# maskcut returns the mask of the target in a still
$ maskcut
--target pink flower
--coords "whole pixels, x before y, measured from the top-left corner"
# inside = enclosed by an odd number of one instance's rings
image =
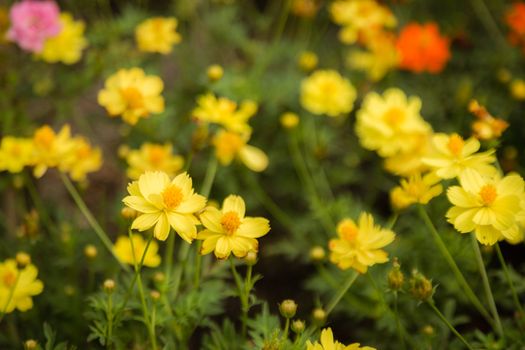
[[[10,12],[10,18],[11,26],[7,34],[7,38],[17,43],[22,49],[36,53],[40,52],[46,39],[59,34],[61,27],[59,19],[60,10],[56,3],[52,1],[39,1],[25,0],[12,6]]]

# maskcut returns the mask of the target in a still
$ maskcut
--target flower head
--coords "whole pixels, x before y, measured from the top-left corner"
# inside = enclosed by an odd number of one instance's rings
[[[501,137],[502,133],[508,128],[509,124],[505,121],[499,118],[496,118],[491,115],[484,106],[480,105],[476,100],[472,100],[469,104],[469,110],[477,119],[472,123],[472,127],[473,135],[477,138],[481,140],[492,140]]]
[[[8,39],[15,42],[23,49],[34,53],[38,53],[42,50],[44,43],[47,39],[59,34],[61,28],[61,24],[59,18],[59,9],[57,5],[54,1],[39,1],[25,0],[12,5],[10,12],[10,18],[11,26],[8,31],[7,36]]]
[[[129,178],[135,180],[139,178],[141,174],[147,171],[160,171],[165,172],[168,176],[172,177],[179,173],[182,169],[184,164],[184,160],[182,156],[173,154],[173,149],[172,145],[168,143],[163,145],[161,144],[145,143],[137,150],[131,150],[124,156],[128,165],[127,174]]]
[[[312,344],[309,340],[306,343],[306,350],[374,350],[376,349],[368,346],[361,347],[359,343],[354,343],[347,346],[339,342],[334,340],[333,334],[331,328],[326,328],[321,331],[320,343],[317,341]]]
[[[337,233],[339,238],[330,240],[329,244],[329,248],[331,252],[330,261],[343,270],[352,268],[361,273],[365,273],[369,267],[377,263],[383,263],[388,261],[387,253],[382,248],[394,241],[395,235],[391,230],[385,229],[375,225],[372,215],[366,213],[362,213],[359,218],[359,226],[351,219],[344,219],[337,225]]]
[[[127,236],[119,236],[113,248],[118,259],[125,263],[133,265],[136,263],[139,264],[146,248],[147,244],[146,242],[140,234],[133,234],[131,239]],[[158,253],[158,245],[155,241],[151,241],[143,261],[143,265],[149,267],[156,267],[160,265],[161,259]]]
[[[415,203],[426,204],[433,198],[441,194],[443,190],[442,185],[438,183],[442,180],[433,173],[429,173],[424,176],[420,174],[415,174],[406,179],[401,179],[400,186],[396,187],[391,191],[390,196],[393,207],[397,209],[403,209]]]
[[[214,251],[217,258],[222,259],[228,258],[232,252],[237,257],[241,258],[246,256],[249,251],[258,251],[258,243],[257,238],[264,236],[270,231],[269,220],[261,217],[245,217],[245,202],[241,197],[234,195],[230,195],[224,200],[221,210],[211,207],[207,207],[201,215],[200,213],[200,219],[205,229],[197,234],[197,239],[203,240],[201,251],[203,255]]]
[[[418,73],[424,72],[435,73],[440,73],[450,58],[450,54],[449,47],[450,43],[448,38],[441,36],[437,24],[431,22],[423,25],[415,23],[411,23],[405,26],[402,30],[397,41],[397,47],[400,57],[400,67]]]
[[[71,137],[70,127],[66,123],[57,134],[49,125],[44,125],[36,130],[33,136],[33,153],[34,176],[38,178],[44,175],[48,168],[57,167],[65,160],[70,152],[74,149],[75,145]]]
[[[267,167],[269,162],[267,155],[263,151],[256,147],[247,144],[250,135],[242,134],[225,130],[221,130],[212,138],[212,143],[215,148],[215,153],[217,158],[222,165],[229,165],[235,157],[242,161],[244,165],[253,171],[258,172],[264,171]]]
[[[43,283],[37,279],[38,270],[34,265],[29,264],[22,268],[18,268],[16,260],[12,259],[8,259],[0,263],[0,303],[7,314],[17,309],[22,312],[31,309],[33,305],[32,297],[41,293],[43,289]]]
[[[172,17],[153,17],[155,18],[150,18],[140,23],[135,30],[135,37],[139,50],[145,52],[154,52],[163,54],[167,54],[171,52],[173,48],[173,45],[179,43],[181,40],[181,35],[176,31],[178,20]]]
[[[58,167],[60,171],[69,173],[71,178],[76,181],[85,181],[87,173],[98,171],[102,165],[102,154],[100,148],[93,148],[87,139],[78,135],[71,140],[71,147],[68,152],[64,155],[59,164]]]
[[[138,181],[134,181],[128,185],[129,195],[123,199],[124,204],[141,214],[133,221],[131,228],[141,231],[154,227],[154,237],[162,241],[167,239],[171,227],[186,241],[190,244],[197,234],[196,226],[199,222],[195,214],[206,206],[206,197],[193,193],[192,180],[186,172],[178,175],[172,180],[165,172],[156,172],[146,172],[140,176]]]
[[[500,179],[496,177],[484,177],[474,170],[466,169],[459,177],[460,186],[452,186],[447,191],[447,197],[453,205],[446,214],[448,221],[454,225],[455,229],[462,233],[468,233],[474,231],[479,242],[485,245],[492,245],[503,238],[514,242],[521,234],[518,225],[518,221],[523,213],[524,183],[523,179],[517,175],[509,175]]]
[[[132,125],[136,124],[140,118],[147,118],[153,113],[157,114],[164,111],[164,100],[161,94],[163,87],[163,82],[158,76],[147,76],[143,70],[139,68],[133,68],[129,69],[121,69],[107,79],[105,83],[105,88],[98,93],[98,103],[105,108],[111,117],[122,116],[123,120]]]
[[[0,142],[0,171],[6,170],[12,173],[18,173],[22,171],[25,166],[32,164],[33,154],[33,145],[30,139],[13,137],[11,136],[4,136]]]
[[[342,77],[336,70],[317,70],[308,77],[303,80],[301,84],[301,97],[300,95],[301,104],[306,110],[314,114],[320,115],[324,114],[333,117],[348,113],[353,109],[353,105],[356,98],[356,91],[353,85],[347,79]]]

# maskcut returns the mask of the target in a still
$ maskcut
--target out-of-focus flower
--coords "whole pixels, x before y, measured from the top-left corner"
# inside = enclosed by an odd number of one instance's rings
[[[450,43],[449,39],[440,34],[436,23],[431,22],[422,25],[415,23],[410,23],[403,28],[399,36],[396,44],[400,57],[400,68],[419,73],[423,72],[438,73],[442,71],[451,56],[449,48]]]
[[[135,37],[139,50],[145,52],[154,52],[163,54],[167,54],[171,52],[173,48],[173,45],[179,43],[181,40],[181,35],[176,31],[178,20],[172,17],[164,18],[166,17],[153,17],[142,22],[135,28]]]
[[[132,125],[136,124],[140,118],[148,118],[152,113],[156,114],[164,111],[164,100],[161,95],[164,85],[161,79],[156,76],[148,75],[140,68],[132,68],[130,69],[121,69],[111,76],[106,80],[104,89],[99,92],[98,97],[98,103],[105,108],[111,117],[121,116],[124,121]]]
[[[59,170],[63,172],[67,172],[74,181],[84,181],[88,173],[98,171],[102,165],[102,154],[100,148],[93,148],[87,139],[83,137],[77,136],[71,140],[72,144],[71,149],[64,155],[59,164]]]
[[[350,112],[353,108],[357,93],[353,85],[347,79],[342,77],[336,70],[317,70],[302,81],[300,99],[302,107],[314,114],[320,115],[325,114],[332,117],[336,117]]]
[[[409,281],[409,292],[416,300],[423,301],[427,301],[431,299],[434,291],[431,280],[428,279],[422,274],[416,270],[414,270]]]
[[[197,97],[197,102],[198,106],[192,111],[192,116],[198,121],[204,123],[213,123],[218,124],[231,131],[242,133],[252,132],[248,123],[249,119],[257,112],[258,105],[254,101],[248,100],[243,101],[239,106],[235,102],[223,97],[217,97],[210,93]]]
[[[133,222],[131,228],[141,231],[147,230],[154,226],[154,237],[163,241],[168,237],[171,226],[179,236],[189,243],[197,236],[196,226],[200,223],[194,214],[206,206],[206,197],[193,193],[192,180],[186,172],[178,175],[172,181],[166,173],[160,172],[145,172],[138,180],[130,183],[127,189],[130,195],[123,199],[123,203],[141,214]]]
[[[249,251],[258,251],[258,243],[257,239],[267,234],[270,230],[269,221],[261,217],[245,217],[245,202],[240,196],[230,195],[224,200],[221,210],[213,207],[208,207],[200,215],[200,219],[205,229],[197,234],[197,239],[203,240],[203,242],[200,253],[204,255],[214,251],[216,257],[220,259],[225,259],[229,257],[232,252],[237,257],[241,258],[246,256]]]
[[[298,58],[298,65],[300,69],[306,72],[309,72],[316,68],[318,63],[318,57],[314,52],[310,51],[305,51],[301,52]]]
[[[208,67],[207,72],[208,79],[213,82],[216,81],[220,80],[222,78],[224,74],[224,70],[221,65],[217,64],[213,64]]]
[[[459,177],[460,186],[452,186],[447,191],[447,197],[454,206],[447,212],[446,217],[460,233],[468,233],[474,231],[479,242],[485,245],[492,245],[503,238],[513,241],[522,236],[518,223],[523,215],[524,191],[524,180],[518,175],[508,175],[501,179],[497,177],[484,177],[474,170],[466,169]]]
[[[44,43],[42,51],[38,53],[38,57],[40,57],[45,61],[50,63],[61,62],[65,64],[73,64],[79,61],[82,55],[82,51],[87,45],[87,41],[84,35],[85,26],[84,22],[74,20],[71,14],[67,13],[61,13],[60,17],[60,21],[62,29],[59,34],[47,39]]]
[[[8,39],[15,42],[23,49],[34,53],[38,53],[42,50],[45,40],[59,34],[61,28],[61,24],[59,18],[60,11],[58,5],[53,1],[39,1],[26,0],[16,3],[11,7],[10,14],[10,18],[11,26],[8,31],[7,36]]]
[[[409,150],[390,156],[384,160],[384,168],[389,172],[398,176],[408,177],[414,174],[421,173],[428,171],[431,168],[422,162],[422,158],[426,156],[432,152],[432,132],[430,129],[427,134],[415,135],[411,139],[413,142],[413,148]]]
[[[30,139],[13,137],[11,136],[6,136],[1,139],[0,146],[0,171],[8,171],[11,173],[18,173],[22,171],[24,167],[29,165],[32,163],[33,149],[33,144]]]
[[[147,171],[161,171],[166,173],[170,177],[172,177],[182,170],[184,164],[184,160],[182,156],[173,154],[173,149],[172,145],[168,143],[163,145],[159,144],[145,143],[137,150],[130,150],[126,153],[125,158],[128,164],[127,175],[130,179],[136,180],[144,173]]]
[[[0,306],[4,308],[6,313],[12,312],[16,309],[23,312],[28,310],[33,307],[32,297],[40,294],[43,290],[43,283],[37,279],[38,270],[34,265],[29,264],[22,268],[18,268],[16,260],[12,259],[8,259],[0,263]]]
[[[407,97],[403,91],[397,88],[390,88],[385,91],[382,96],[375,92],[371,92],[365,96],[361,109],[357,113],[356,133],[362,146],[367,149],[377,151],[380,156],[387,157],[414,150],[415,146],[419,144],[422,136],[427,135],[431,132],[431,126],[423,120],[420,114],[421,105],[421,101],[419,97],[413,96]]]
[[[291,12],[296,16],[306,18],[311,18],[315,16],[319,10],[320,4],[319,0],[293,0],[291,7]]]
[[[331,328],[326,328],[321,331],[320,343],[317,341],[312,344],[309,340],[306,343],[306,350],[375,350],[377,349],[367,346],[361,347],[359,343],[354,343],[347,346],[339,342],[334,340],[333,334]]]
[[[281,125],[286,129],[292,129],[296,127],[299,124],[300,120],[299,116],[295,113],[291,112],[286,112],[281,115],[280,120]]]
[[[444,179],[448,179],[460,176],[466,169],[472,169],[488,176],[495,174],[496,170],[492,164],[496,159],[494,155],[494,148],[485,152],[476,153],[480,147],[480,143],[477,139],[472,137],[465,141],[462,137],[455,133],[450,135],[439,133],[434,135],[432,139],[435,151],[422,159],[422,162],[435,169],[438,176]]]
[[[225,130],[221,130],[212,138],[212,143],[215,148],[215,154],[220,163],[225,166],[229,165],[233,160],[234,158],[238,158],[247,167],[251,170],[257,172],[263,171],[267,168],[269,161],[267,156],[261,149],[247,144],[249,138],[249,134],[241,134],[234,132]]]
[[[331,262],[335,264],[343,270],[352,268],[361,273],[365,273],[369,267],[377,263],[383,263],[388,261],[387,253],[382,248],[394,241],[395,235],[391,230],[385,229],[375,225],[372,215],[365,213],[361,213],[358,227],[352,219],[344,219],[337,225],[337,233],[339,238],[330,240],[329,244],[329,248],[331,252],[330,257]]]
[[[395,187],[391,192],[390,195],[391,202],[394,208],[398,210],[403,209],[415,203],[426,204],[433,198],[441,194],[443,189],[442,185],[438,183],[442,180],[433,173],[429,173],[424,176],[420,174],[415,174],[406,179],[402,179],[400,182],[400,186]]]
[[[511,43],[516,46],[523,46],[525,43],[525,2],[514,2],[510,8],[507,11],[505,15],[505,23],[509,26],[510,30],[508,38]]]
[[[48,168],[58,167],[61,163],[74,148],[76,146],[72,141],[70,129],[69,125],[65,124],[57,134],[55,132],[50,126],[45,125],[36,130],[33,137],[33,161],[34,169],[33,173],[35,177],[39,178],[44,175]]]
[[[469,104],[469,111],[476,116],[479,120],[475,120],[472,124],[473,136],[481,140],[491,140],[498,139],[507,128],[508,128],[509,124],[505,121],[499,118],[495,118],[487,111],[485,107],[479,104],[477,100],[472,100]]]
[[[390,10],[386,7],[381,5],[374,0],[338,0],[333,2],[330,7],[330,11],[333,21],[343,27],[339,33],[339,39],[346,44],[353,44],[358,40],[360,35],[367,34],[366,32],[382,30],[385,28],[394,28],[397,24],[397,20]]]
[[[511,94],[513,98],[520,101],[525,100],[525,81],[521,79],[515,79],[513,80],[512,80],[509,86]]]
[[[140,263],[147,245],[147,243],[140,234],[133,234],[131,239],[127,236],[120,236],[118,237],[113,249],[118,259],[125,263],[132,265]],[[143,266],[152,267],[156,267],[160,265],[161,259],[158,253],[158,246],[157,242],[153,241],[150,243],[143,261]]]

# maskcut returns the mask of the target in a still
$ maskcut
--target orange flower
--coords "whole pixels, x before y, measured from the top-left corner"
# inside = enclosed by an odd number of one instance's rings
[[[512,6],[505,14],[505,21],[514,33],[521,36],[525,35],[525,2],[515,2]]]
[[[420,73],[426,71],[433,73],[437,73],[441,71],[450,57],[449,39],[440,35],[438,27],[436,23],[431,22],[423,25],[415,23],[411,23],[405,26],[401,32],[397,41],[396,46],[401,59],[400,67],[415,72]]]

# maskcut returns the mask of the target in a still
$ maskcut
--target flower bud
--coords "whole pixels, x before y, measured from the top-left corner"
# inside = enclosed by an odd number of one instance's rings
[[[123,207],[121,211],[121,215],[126,219],[133,219],[137,217],[138,212],[135,210],[131,208],[127,207]]]
[[[324,260],[326,256],[326,252],[324,248],[320,246],[314,246],[310,251],[310,258],[315,262],[320,262]]]
[[[91,244],[89,244],[85,246],[84,250],[84,254],[87,258],[91,260],[97,257],[98,252],[97,248],[93,245]]]
[[[313,52],[309,51],[305,51],[300,54],[300,55],[298,59],[298,65],[300,69],[306,72],[309,72],[316,68],[316,67],[318,63],[318,59],[317,55]]]
[[[325,323],[327,315],[324,309],[320,308],[317,308],[313,310],[312,316],[313,320],[317,325],[321,325]]]
[[[24,341],[24,349],[27,350],[34,350],[38,348],[38,344],[36,340],[31,339]]]
[[[19,268],[23,268],[30,264],[31,264],[31,258],[28,253],[22,252],[18,252],[16,255],[16,259],[15,257],[18,267]]]
[[[224,72],[223,67],[217,64],[212,64],[214,65],[209,66],[207,70],[207,75],[209,80],[213,82],[220,80],[223,76]]]
[[[295,113],[291,112],[287,112],[282,114],[280,118],[280,122],[283,128],[288,129],[292,129],[296,127],[299,123],[300,119],[298,115]]]
[[[392,269],[389,271],[388,276],[388,284],[390,289],[394,291],[397,291],[401,289],[403,285],[404,281],[404,275],[400,268],[400,265],[397,259],[398,258],[394,258],[393,265]]]
[[[286,318],[291,318],[295,316],[297,309],[297,305],[294,300],[289,299],[285,299],[279,306],[279,310],[282,316]]]
[[[156,272],[153,277],[155,282],[161,284],[159,283],[163,283],[165,280],[165,274],[161,272]]]
[[[68,284],[64,286],[64,292],[66,295],[71,297],[71,296],[75,295],[76,290],[75,290],[74,286]]]
[[[114,290],[116,286],[116,284],[114,280],[112,279],[106,279],[103,284],[103,289],[104,287],[105,292],[110,293],[112,293]]]
[[[421,329],[421,333],[428,336],[432,336],[436,333],[435,332],[434,328],[430,325],[426,325]]]
[[[423,275],[417,271],[414,271],[411,278],[409,282],[410,286],[409,291],[412,296],[416,299],[422,301],[427,301],[431,298],[433,293],[433,289],[431,281],[429,280]]]
[[[293,332],[297,334],[301,334],[304,332],[305,328],[305,323],[303,320],[297,319],[299,320],[294,320],[291,325],[291,328]]]
[[[160,292],[156,290],[152,290],[150,293],[150,297],[151,297],[153,301],[157,301],[160,300],[161,296]]]
[[[513,80],[510,84],[510,90],[512,97],[518,100],[524,100],[525,98],[525,81],[524,81],[520,79],[515,79],[517,80]]]
[[[257,252],[253,251],[248,251],[247,255],[244,258],[246,265],[251,266],[255,265],[257,263],[258,255],[257,257]]]

